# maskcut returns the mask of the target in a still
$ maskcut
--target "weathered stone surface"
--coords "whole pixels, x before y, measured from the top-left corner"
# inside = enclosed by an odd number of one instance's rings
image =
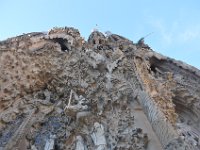
[[[110,33],[106,35],[95,30],[89,37],[88,41],[84,40],[77,29],[65,27],[66,28],[54,28],[47,33],[39,32],[31,33],[8,39],[0,42],[0,149],[50,149],[102,150],[127,149],[131,150],[180,149],[196,150],[200,148],[200,70],[186,64],[164,56],[153,51],[144,42],[135,44],[131,41],[121,36]]]

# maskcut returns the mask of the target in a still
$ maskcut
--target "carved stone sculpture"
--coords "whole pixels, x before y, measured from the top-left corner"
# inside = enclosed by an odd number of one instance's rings
[[[94,145],[95,145],[97,150],[106,150],[106,142],[105,133],[103,125],[97,122],[95,122],[94,125],[94,129],[91,135],[92,139],[93,139]]]

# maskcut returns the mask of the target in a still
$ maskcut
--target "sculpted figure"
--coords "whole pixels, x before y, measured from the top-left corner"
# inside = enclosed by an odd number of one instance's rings
[[[91,135],[93,141],[95,146],[96,146],[96,150],[106,150],[106,142],[105,133],[103,125],[97,122],[95,122],[94,125],[94,129],[92,134]]]
[[[76,137],[76,149],[74,150],[87,150],[86,146],[85,146],[83,138],[79,135],[77,136]]]

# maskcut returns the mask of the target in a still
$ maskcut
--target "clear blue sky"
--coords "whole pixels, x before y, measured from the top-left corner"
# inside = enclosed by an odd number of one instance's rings
[[[135,42],[142,37],[151,32],[155,32],[153,34],[146,38],[146,43],[150,45],[153,50],[176,59],[184,61],[187,63],[200,68],[200,0],[136,0],[60,0],[0,0],[0,40],[3,40],[7,38],[29,32],[38,31],[47,31],[53,27],[72,26],[79,29],[82,35],[87,38],[93,28],[98,24],[98,29],[103,32],[108,31],[124,36]]]

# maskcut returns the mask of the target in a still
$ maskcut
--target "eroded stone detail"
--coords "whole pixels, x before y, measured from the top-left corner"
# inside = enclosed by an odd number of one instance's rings
[[[145,149],[149,150],[158,149],[196,149],[200,148],[199,136],[200,128],[199,104],[200,102],[200,71],[190,66],[172,59],[163,56],[151,50],[149,46],[145,44],[135,44],[131,41],[121,36],[110,33],[105,35],[98,31],[94,31],[89,37],[88,41],[84,40],[77,29],[65,27],[66,28],[54,28],[47,33],[39,32],[26,34],[0,42],[0,136],[0,148],[7,149],[44,149],[48,150],[53,149],[100,150],[124,149],[137,150]],[[144,122],[144,126],[136,126],[137,116],[142,116],[141,112],[146,114],[147,118],[141,117],[139,120]],[[140,109],[135,109],[136,102],[140,107]],[[151,128],[146,124],[148,118]],[[157,147],[153,147],[155,140]],[[144,129],[148,128],[151,132]]]

